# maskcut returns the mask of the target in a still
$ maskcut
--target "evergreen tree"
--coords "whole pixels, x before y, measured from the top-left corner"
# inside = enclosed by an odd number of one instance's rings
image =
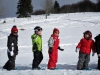
[[[18,14],[18,18],[29,17],[30,17],[31,13],[33,12],[33,8],[32,3],[31,5],[32,0],[19,0],[17,8],[17,10],[16,14]]]
[[[60,9],[60,8],[59,4],[56,0],[54,4],[55,13],[58,13]]]
[[[100,0],[98,0],[97,5],[97,11],[100,12]]]

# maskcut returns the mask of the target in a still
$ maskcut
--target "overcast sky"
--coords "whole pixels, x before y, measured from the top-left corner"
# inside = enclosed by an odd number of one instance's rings
[[[7,13],[8,12],[7,14],[9,17],[12,16],[10,17],[15,16],[17,15],[15,14],[17,10],[16,6],[17,8],[17,4],[19,0],[1,0],[3,1],[3,5],[6,9]],[[83,1],[81,0],[57,0],[59,2],[60,6],[67,4],[70,4],[75,3],[79,1]],[[41,9],[41,5],[39,4],[44,0],[32,0],[32,4],[34,8],[34,10]],[[92,0],[90,1],[96,2],[98,0]],[[55,1],[55,0],[54,0],[54,1]]]

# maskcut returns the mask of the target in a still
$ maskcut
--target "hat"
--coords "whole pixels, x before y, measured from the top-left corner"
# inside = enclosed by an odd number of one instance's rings
[[[41,30],[42,32],[42,28],[40,26],[36,26],[34,29],[34,31],[40,31]]]
[[[11,30],[11,32],[13,32],[17,31],[18,33],[18,30],[16,26],[14,25]]]
[[[88,30],[83,33],[85,35],[86,34],[90,35],[90,38],[92,38],[92,34],[91,31]]]
[[[59,34],[59,29],[55,28],[53,29],[53,33],[58,32]]]

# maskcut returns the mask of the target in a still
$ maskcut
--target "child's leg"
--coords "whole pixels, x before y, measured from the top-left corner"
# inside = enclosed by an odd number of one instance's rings
[[[32,69],[37,68],[38,67],[39,59],[39,52],[33,52],[34,57],[32,65]]]
[[[41,51],[40,52],[39,57],[39,61],[38,65],[42,62],[43,58],[43,55]]]
[[[55,51],[55,67],[54,65],[55,69],[57,66],[56,66],[58,59],[58,49],[56,53]]]
[[[85,54],[80,52],[79,53],[79,58],[77,66],[77,70],[82,70],[83,68],[83,64],[85,60]]]
[[[50,54],[49,53],[49,58],[48,65],[48,69],[55,68],[56,62],[55,61],[55,57],[54,53]]]
[[[90,60],[90,55],[87,55],[86,54],[84,63],[83,68],[88,68],[88,64]]]
[[[100,56],[98,59],[98,68],[100,71]]]
[[[8,66],[8,70],[15,70],[15,63],[16,55],[12,56],[11,57],[10,53],[8,53],[8,59],[9,57]]]

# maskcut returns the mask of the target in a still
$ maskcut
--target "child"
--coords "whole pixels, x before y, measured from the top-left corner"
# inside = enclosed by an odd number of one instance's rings
[[[53,70],[57,69],[56,66],[56,65],[58,58],[58,49],[62,51],[65,49],[61,49],[59,46],[59,30],[56,28],[54,28],[53,33],[50,38],[48,42],[49,51],[48,49],[49,56],[48,67],[48,69]]]
[[[8,40],[7,45],[8,49],[7,54],[8,52],[8,57],[9,59],[3,67],[4,69],[11,70],[15,70],[15,63],[16,55],[18,55],[18,33],[17,35],[18,31],[18,30],[16,26],[13,26],[11,30],[11,34],[8,36]]]
[[[94,41],[92,39],[92,33],[89,31],[85,31],[84,34],[84,38],[82,38],[76,48],[76,53],[78,49],[79,51],[79,58],[77,66],[77,70],[81,70],[86,69],[87,70],[91,68],[88,68],[88,64],[90,60],[90,56],[91,50],[92,48],[93,55],[95,51],[94,48]]]
[[[38,70],[42,68],[39,67],[39,65],[43,59],[42,48],[42,38],[41,31],[42,33],[42,28],[38,26],[37,25],[34,29],[35,33],[31,36],[32,40],[32,43],[33,47],[32,48],[34,57],[32,65],[32,69],[34,70]]]
[[[98,68],[100,71],[100,33],[99,35],[95,37],[95,46],[98,57]]]

